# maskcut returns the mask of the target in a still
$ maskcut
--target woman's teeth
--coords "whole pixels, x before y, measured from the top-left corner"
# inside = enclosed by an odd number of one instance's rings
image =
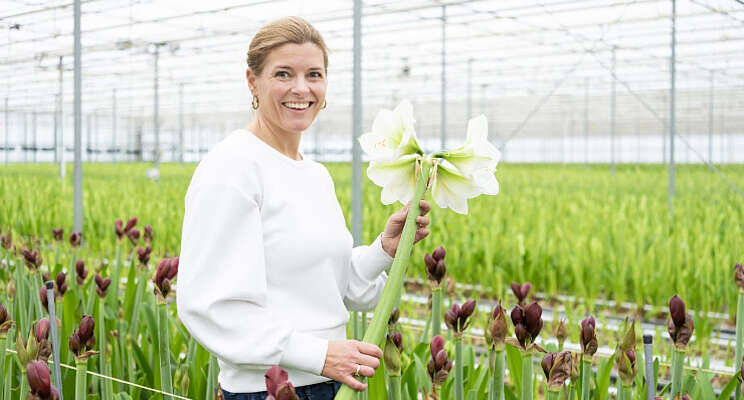
[[[309,107],[310,103],[306,102],[302,103],[290,102],[284,103],[284,105],[289,108],[303,110],[301,109],[305,109]]]

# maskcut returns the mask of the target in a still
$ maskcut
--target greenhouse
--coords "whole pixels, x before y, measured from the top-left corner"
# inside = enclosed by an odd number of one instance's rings
[[[744,334],[744,2],[740,0],[330,0],[314,2],[291,0],[3,0],[0,4],[0,220],[0,399],[213,399],[466,400],[743,399]]]

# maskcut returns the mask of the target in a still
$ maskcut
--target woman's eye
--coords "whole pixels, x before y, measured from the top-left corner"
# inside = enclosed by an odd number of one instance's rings
[[[285,78],[289,77],[289,73],[285,71],[279,71],[275,73],[275,77],[280,78]]]
[[[322,74],[319,72],[311,72],[310,75],[310,77],[318,79],[322,78]]]

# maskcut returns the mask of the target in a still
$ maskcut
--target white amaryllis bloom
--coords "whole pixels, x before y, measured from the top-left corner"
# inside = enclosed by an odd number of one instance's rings
[[[383,188],[381,198],[383,204],[390,204],[396,201],[406,204],[413,196],[417,172],[421,162],[431,163],[432,167],[430,186],[433,199],[440,208],[449,208],[458,213],[467,214],[467,200],[483,194],[496,195],[499,191],[499,185],[494,175],[497,164],[501,156],[499,150],[487,140],[487,119],[483,115],[473,118],[468,123],[466,144],[451,151],[444,151],[428,156],[424,155],[417,142],[413,126],[412,109],[410,102],[404,101],[394,111],[384,110],[378,114],[373,125],[373,131],[360,137],[362,147],[371,159],[367,172],[368,176],[374,183]]]
[[[413,108],[411,102],[403,101],[392,111],[385,109],[379,111],[373,122],[372,131],[363,135],[359,139],[360,144],[365,153],[374,161],[394,161],[407,154],[423,154],[417,140],[414,128]]]

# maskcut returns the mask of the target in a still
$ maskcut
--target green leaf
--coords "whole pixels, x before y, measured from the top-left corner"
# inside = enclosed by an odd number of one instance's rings
[[[514,387],[518,388],[521,387],[522,363],[522,358],[520,350],[516,347],[508,343],[505,345],[506,351],[507,364],[509,371],[509,376],[510,380]]]
[[[153,387],[154,380],[154,376],[152,367],[149,362],[154,361],[154,359],[150,357],[146,357],[140,346],[136,342],[132,341],[131,345],[136,362],[138,367],[143,371],[144,375],[145,382],[144,383],[148,386]]]
[[[380,366],[375,371],[374,375],[370,378],[367,379],[368,383],[368,400],[387,400],[386,375],[385,373],[384,360],[380,358]]]
[[[723,388],[719,397],[721,399],[729,399],[738,385],[738,381],[741,377],[741,372],[737,372],[735,376],[731,378],[727,385]]]
[[[595,385],[597,393],[596,400],[603,400],[608,399],[609,392],[608,391],[610,383],[610,376],[615,356],[614,354],[608,359],[603,359],[599,361],[597,372],[595,379]]]

